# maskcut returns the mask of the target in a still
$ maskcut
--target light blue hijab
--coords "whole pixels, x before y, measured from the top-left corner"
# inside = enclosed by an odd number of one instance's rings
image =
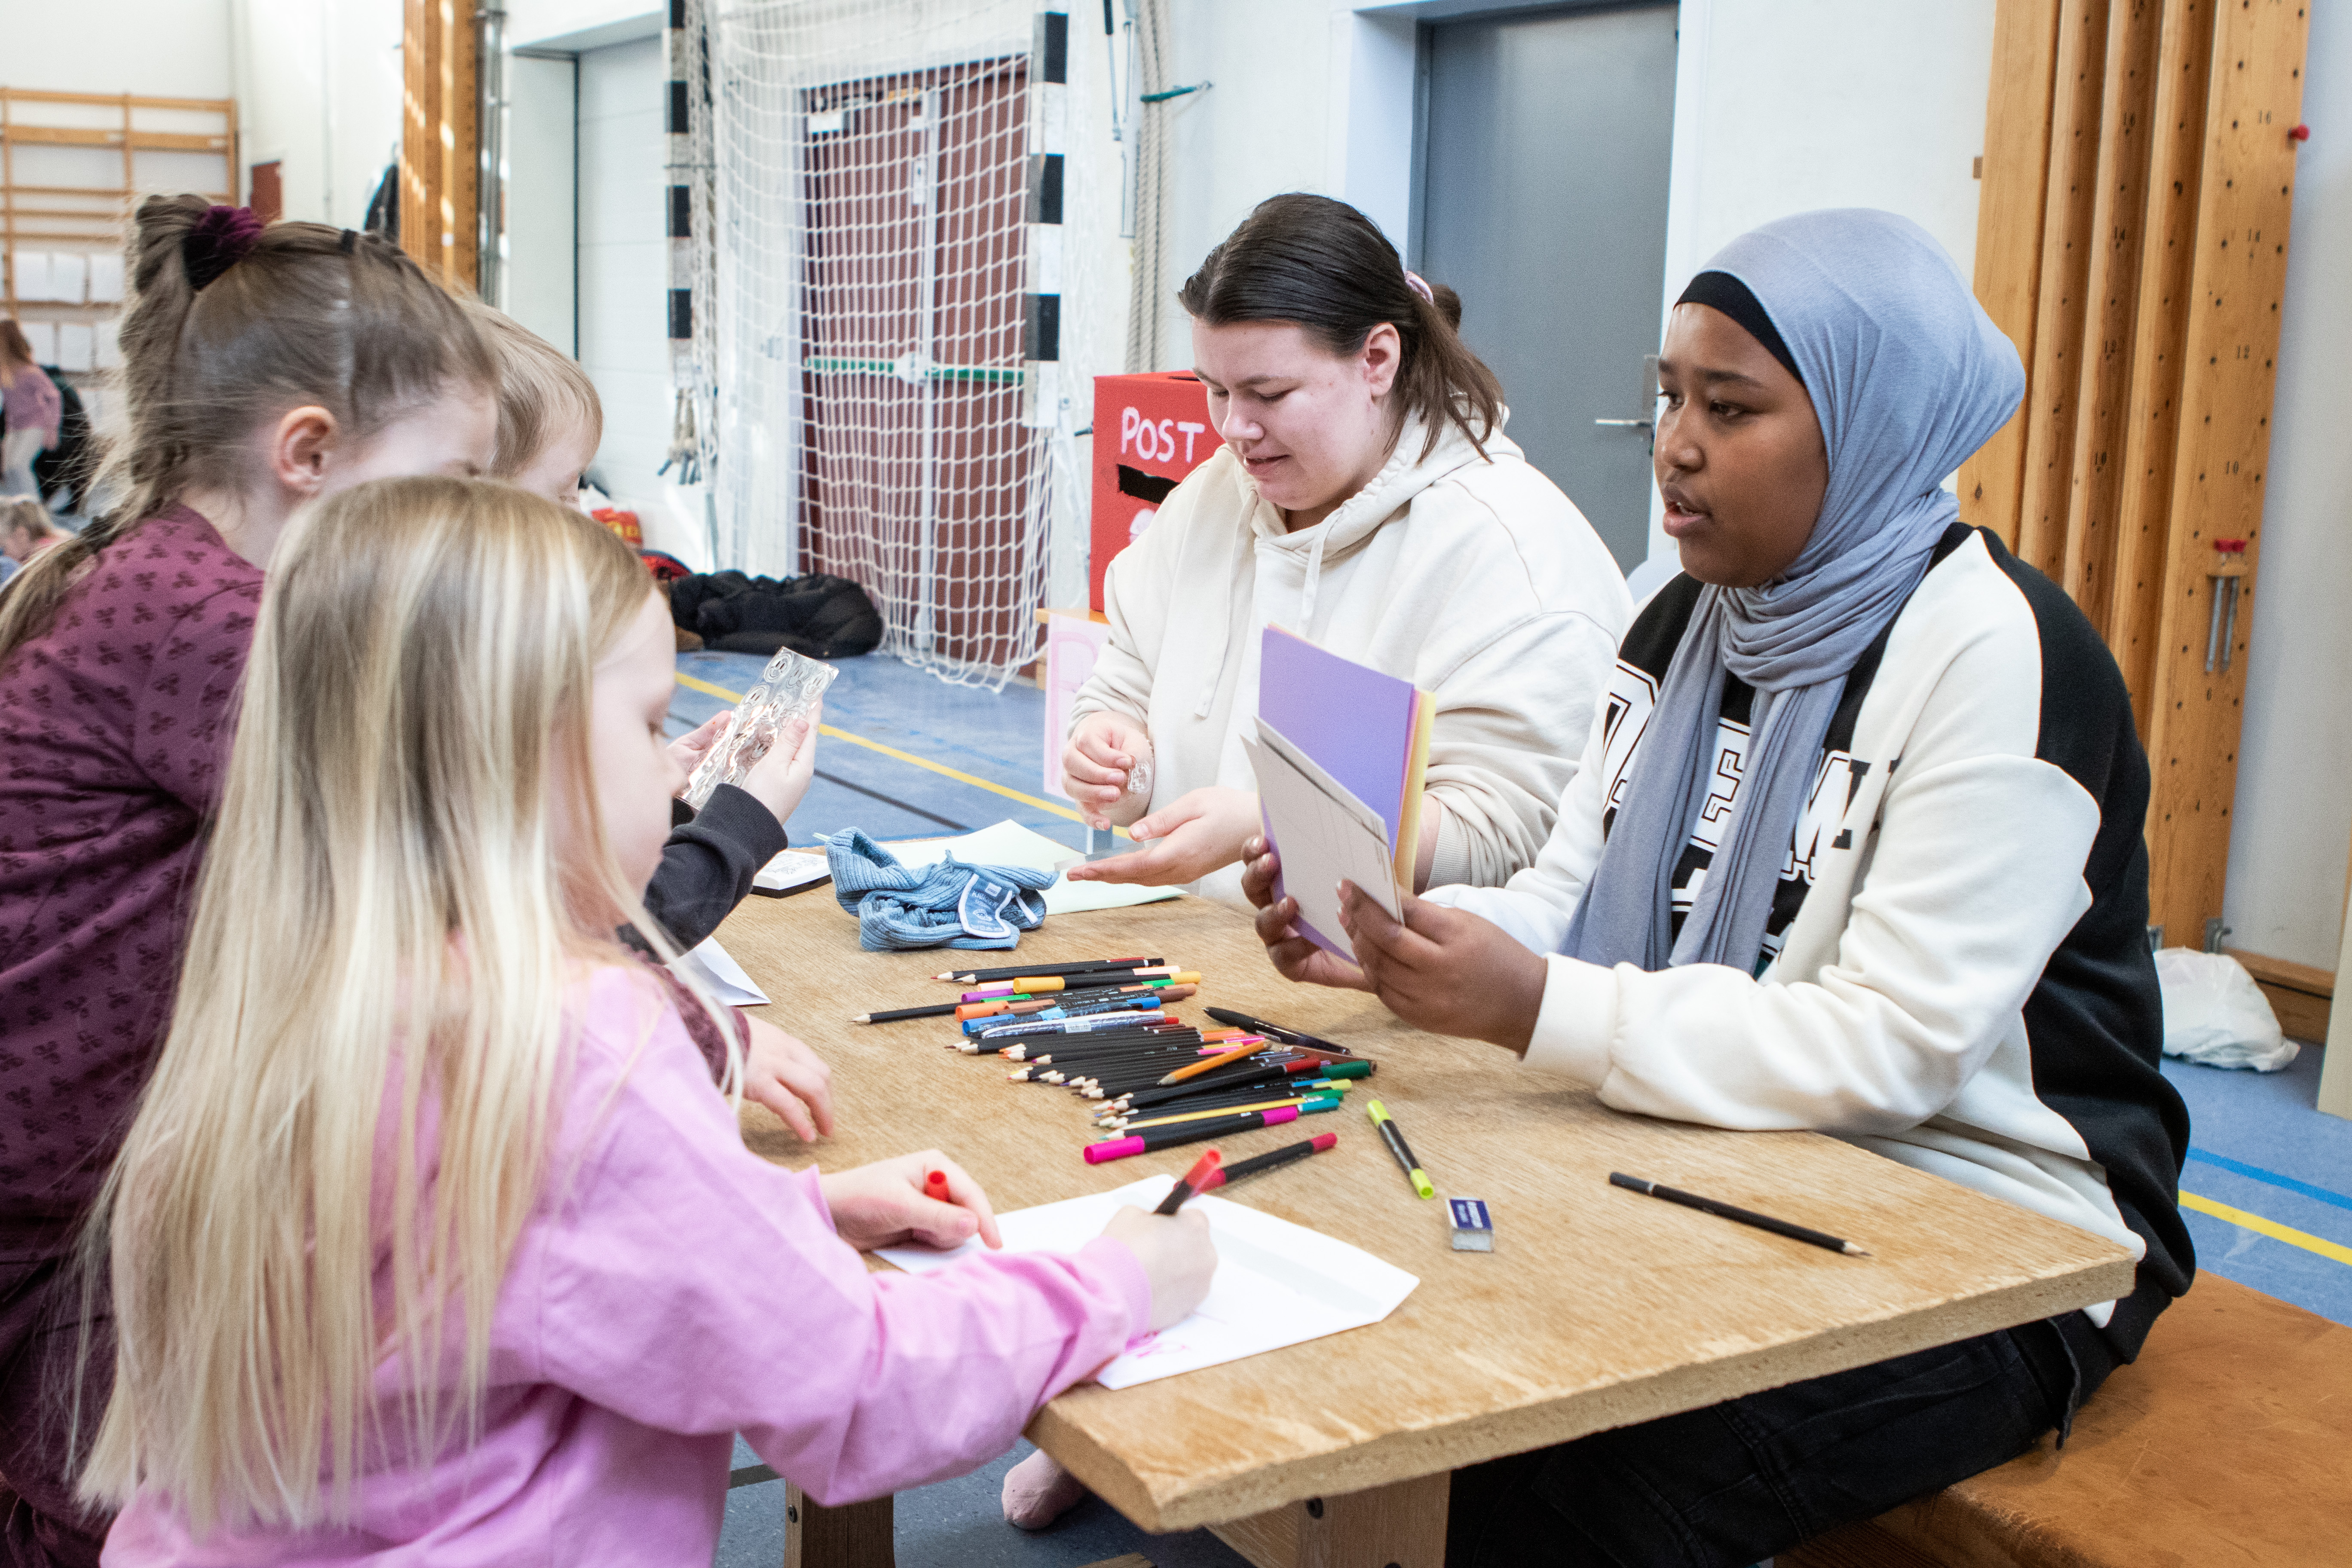
[[[1915,590],[1958,506],[1940,482],[2010,419],[2025,384],[2018,352],[1984,312],[1947,253],[1918,226],[1885,211],[1843,208],[1800,215],[1768,224],[1729,243],[1704,269],[1729,274],[1749,289],[1794,358],[1825,438],[1830,480],[1810,541],[1781,577],[1758,588],[1706,587],[1671,663],[1603,852],[1561,947],[1571,957],[1649,969],[1713,962],[1756,973],[1775,889],[1848,671]],[[1744,786],[1679,938],[1671,937],[1672,877],[1708,791],[1727,671],[1756,689]]]

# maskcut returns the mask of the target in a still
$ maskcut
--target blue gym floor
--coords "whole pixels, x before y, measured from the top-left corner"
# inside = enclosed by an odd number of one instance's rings
[[[818,777],[788,827],[796,845],[854,826],[882,840],[968,830],[1009,818],[1077,847],[1086,835],[1066,804],[1045,795],[1042,775],[1043,694],[1017,681],[994,693],[949,686],[893,659],[869,656],[836,661],[842,674],[828,695]],[[2181,1180],[2183,1208],[2201,1268],[2340,1322],[2352,1323],[2352,1123],[2315,1110],[2321,1052],[2308,1045],[2290,1068],[2269,1076],[2165,1062],[2192,1116],[2192,1152]],[[972,1564],[977,1568],[1073,1568],[1138,1552],[1160,1568],[1239,1568],[1244,1560],[1206,1533],[1149,1537],[1097,1500],[1084,1504],[1050,1531],[1030,1536],[1002,1523],[997,1500],[1003,1474],[1017,1453],[971,1476],[898,1497],[897,1542],[902,1568]],[[717,1560],[719,1568],[769,1568],[783,1555],[783,1485],[771,1480],[733,1490]],[[678,733],[720,710],[755,681],[764,661],[748,655],[682,654],[671,729]],[[739,1443],[738,1467],[759,1464]]]

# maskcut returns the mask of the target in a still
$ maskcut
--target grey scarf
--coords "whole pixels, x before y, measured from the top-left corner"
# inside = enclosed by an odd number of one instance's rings
[[[1764,226],[1730,243],[1707,266],[1743,283],[1776,328],[1816,410],[1831,470],[1822,510],[1806,545],[1782,576],[1756,589],[1704,589],[1643,732],[1624,798],[1560,951],[1578,959],[1651,969],[1703,962],[1756,971],[1774,894],[1847,672],[1909,597],[1958,507],[1940,482],[2010,418],[2023,392],[2019,354],[1979,307],[1946,252],[1919,226],[1886,212],[1847,208],[1800,215]],[[1672,877],[1708,790],[1727,672],[1756,689],[1745,774],[1734,809],[1678,939],[1671,939]]]

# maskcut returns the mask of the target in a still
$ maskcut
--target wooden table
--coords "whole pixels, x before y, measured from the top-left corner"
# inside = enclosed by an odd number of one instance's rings
[[[834,1065],[838,1131],[814,1156],[837,1168],[936,1144],[982,1180],[1001,1213],[1185,1169],[1197,1148],[1087,1166],[1087,1115],[1064,1090],[1005,1083],[1001,1061],[942,1049],[954,1032],[946,1021],[855,1026],[851,1014],[950,997],[930,976],[946,967],[1149,952],[1204,972],[1202,992],[1179,1012],[1222,1005],[1336,1039],[1381,1064],[1370,1089],[1391,1109],[1442,1194],[1485,1198],[1496,1226],[1493,1254],[1452,1251],[1442,1204],[1417,1200],[1364,1119],[1362,1089],[1308,1128],[1340,1133],[1337,1150],[1236,1189],[1234,1199],[1346,1240],[1419,1277],[1420,1287],[1381,1324],[1113,1394],[1091,1384],[1067,1392],[1035,1416],[1026,1435],[1139,1526],[1157,1532],[1207,1525],[1261,1568],[1441,1568],[1451,1469],[1968,1337],[2127,1294],[2135,1266],[2117,1245],[1814,1133],[1733,1133],[1618,1114],[1574,1082],[1527,1070],[1505,1051],[1412,1030],[1365,994],[1293,985],[1274,973],[1240,913],[1199,899],[1052,919],[1009,956],[861,952],[854,922],[824,889],[781,900],[750,899],[718,934],[776,1004],[759,1015],[800,1035]],[[1610,1187],[1608,1172],[1622,1170],[1783,1215],[1856,1240],[1874,1256],[1845,1258]],[[796,1563],[888,1563],[887,1512],[812,1509],[795,1493]],[[765,1110],[746,1107],[745,1137],[763,1155],[801,1165],[812,1153]],[[1229,1160],[1297,1141],[1296,1127],[1224,1140]]]

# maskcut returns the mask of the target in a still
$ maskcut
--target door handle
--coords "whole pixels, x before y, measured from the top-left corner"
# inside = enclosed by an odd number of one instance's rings
[[[1643,416],[1633,418],[1596,418],[1592,423],[1601,427],[1633,429],[1654,432],[1654,416],[1659,389],[1657,374],[1658,355],[1646,355],[1643,362]]]

